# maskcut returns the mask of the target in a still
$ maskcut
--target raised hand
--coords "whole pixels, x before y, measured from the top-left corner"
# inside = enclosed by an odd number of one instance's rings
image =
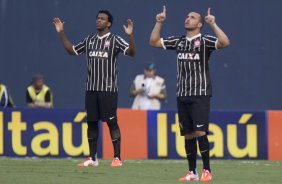
[[[215,22],[215,16],[211,15],[210,11],[211,13],[211,8],[208,8],[207,15],[205,18],[206,23],[210,24],[208,25],[213,25]]]
[[[54,18],[53,21],[53,25],[54,23],[57,32],[59,33],[64,31],[64,27],[62,26],[64,26],[64,22],[63,22],[58,18]]]
[[[127,27],[124,25],[123,25],[125,33],[128,35],[132,35],[133,33],[133,21],[130,19],[128,19],[127,22]]]
[[[167,7],[163,6],[163,11],[161,13],[157,14],[156,19],[157,22],[163,23],[165,21],[166,17],[166,8]]]

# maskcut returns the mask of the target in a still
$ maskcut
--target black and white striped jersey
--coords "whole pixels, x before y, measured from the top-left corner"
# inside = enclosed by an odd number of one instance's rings
[[[118,89],[117,84],[117,57],[120,51],[125,55],[128,48],[129,48],[129,44],[125,40],[120,37],[112,33],[108,33],[101,37],[97,34],[89,36],[79,43],[73,47],[74,52],[78,55],[84,53],[86,54],[87,62],[87,66],[88,74],[86,82],[86,91],[100,91],[113,92],[117,92]]]
[[[217,42],[217,38],[212,36],[198,34],[191,38],[185,36],[177,37],[170,37],[166,39],[161,39],[162,44],[164,49],[176,50],[177,62],[177,96],[212,96],[212,88],[209,69],[209,61],[211,53],[216,49]]]

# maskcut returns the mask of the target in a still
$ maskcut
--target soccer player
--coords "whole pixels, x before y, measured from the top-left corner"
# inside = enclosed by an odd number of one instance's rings
[[[97,33],[86,37],[85,39],[76,45],[74,45],[69,41],[64,32],[64,23],[59,18],[55,18],[53,22],[65,49],[71,55],[78,55],[84,53],[86,54],[87,60],[88,74],[86,82],[85,109],[86,107],[87,114],[88,132],[87,130],[90,155],[83,163],[79,164],[79,166],[98,166],[98,161],[96,157],[97,149],[97,143],[99,130],[98,125],[99,120],[106,122],[109,128],[114,150],[114,157],[111,166],[116,167],[122,166],[121,156],[120,155],[121,135],[117,120],[117,103],[118,97],[117,74],[117,57],[120,52],[125,55],[134,56],[136,51],[133,35],[133,22],[129,18],[127,21],[127,26],[123,26],[124,30],[128,37],[129,43],[116,34],[110,33],[110,29],[113,23],[113,17],[109,11],[105,10],[100,10],[96,16],[96,23]]]
[[[212,96],[212,89],[208,63],[211,55],[212,51],[224,48],[229,45],[229,40],[225,33],[218,26],[215,21],[215,17],[210,12],[210,7],[208,10],[207,15],[204,19],[198,12],[190,12],[186,17],[184,24],[186,31],[186,35],[177,37],[170,37],[164,39],[160,37],[160,32],[166,18],[166,9],[164,5],[163,11],[156,16],[156,23],[151,34],[150,43],[153,47],[161,48],[176,51],[177,59],[177,105],[181,135],[185,137],[185,148],[189,165],[189,170],[184,177],[178,179],[181,181],[185,181],[200,180],[196,170],[197,144],[198,143],[203,162],[203,166],[201,180],[204,182],[213,180],[209,161],[209,144],[207,135],[209,123],[210,101],[210,97]],[[204,25],[205,21],[212,29],[217,37],[206,35],[201,35],[200,31]]]
[[[43,76],[40,74],[35,74],[32,79],[32,81],[31,85],[27,87],[26,94],[26,102],[29,108],[44,108],[48,109],[53,107],[53,99],[51,90],[48,86],[44,84]]]

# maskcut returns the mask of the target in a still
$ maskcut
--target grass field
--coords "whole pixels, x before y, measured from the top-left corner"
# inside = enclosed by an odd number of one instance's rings
[[[90,167],[80,168],[75,165],[82,160],[74,159],[22,159],[0,158],[0,184],[42,184],[46,183],[50,184],[54,183],[67,184],[81,184],[85,183],[102,184],[164,184],[182,183],[176,180],[183,175],[186,169],[186,161],[168,160],[124,160],[124,166],[120,168],[109,168],[110,160],[101,160],[99,167]],[[212,183],[237,184],[251,184],[282,183],[282,162],[266,161],[250,161],[246,160],[236,161],[230,161],[216,160],[211,162],[214,175],[214,179]],[[198,169],[202,166],[198,165]],[[201,182],[193,182],[197,184]]]

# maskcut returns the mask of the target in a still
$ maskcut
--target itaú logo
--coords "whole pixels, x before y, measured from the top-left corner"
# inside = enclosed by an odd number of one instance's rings
[[[108,52],[104,51],[90,51],[89,53],[89,57],[93,57],[104,58],[108,58]]]
[[[179,58],[177,59],[186,60],[200,60],[200,57],[198,53],[178,53],[177,57]]]
[[[211,145],[210,153],[210,157],[221,158],[236,158],[240,159],[245,158],[258,158],[259,150],[259,144],[263,144],[259,141],[258,136],[265,136],[263,135],[259,135],[258,127],[259,123],[247,123],[252,120],[253,114],[249,113],[242,114],[237,123],[227,122],[224,124],[214,123],[210,122],[209,126],[209,130],[210,134],[208,136],[209,142]],[[177,113],[175,116],[175,121],[170,125],[168,115],[165,113],[157,113],[157,157],[168,157],[172,154],[171,150],[175,150],[178,156],[185,158],[186,156],[185,146],[184,138],[180,134],[180,128],[182,125],[179,121]],[[198,149],[198,154],[200,157],[200,153]],[[172,141],[176,141],[173,144]]]
[[[4,113],[0,111],[0,155],[3,155],[10,147],[14,154],[18,156],[27,156],[30,154],[37,156],[59,156],[60,154],[70,156],[75,156],[88,155],[89,153],[87,139],[87,124],[83,122],[86,116],[86,112],[78,112],[72,122],[61,122],[58,124],[48,121],[40,121],[30,124],[30,122],[24,122],[22,119],[22,112],[18,111],[13,111],[10,116],[11,116],[11,122],[4,122]],[[73,140],[79,138],[78,144]],[[8,134],[4,137],[4,132]],[[80,128],[79,131],[74,131],[78,129],[76,128]],[[6,127],[8,131],[4,131]],[[77,137],[73,137],[75,133]]]

